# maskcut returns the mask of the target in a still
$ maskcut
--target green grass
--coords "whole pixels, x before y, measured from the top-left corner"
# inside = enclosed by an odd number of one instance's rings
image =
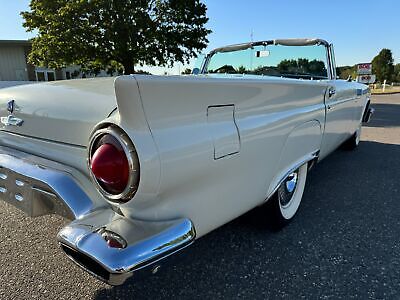
[[[398,86],[394,86],[396,87],[389,86],[391,87],[386,87],[385,91],[384,92],[382,88],[378,89],[371,89],[371,93],[374,94],[385,94],[400,93],[400,87]]]

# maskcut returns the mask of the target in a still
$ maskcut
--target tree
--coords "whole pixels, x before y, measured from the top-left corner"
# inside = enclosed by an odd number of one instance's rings
[[[239,74],[246,74],[248,72],[246,68],[242,65],[238,67],[237,72]]]
[[[394,76],[393,81],[394,81],[398,83],[400,83],[400,63],[399,63],[395,65],[394,68],[394,74],[393,78]]]
[[[208,42],[207,36],[211,31],[204,27],[208,20],[206,16],[206,6],[198,0],[46,0],[31,0],[30,11],[20,13],[25,20],[24,27],[29,31],[37,31],[39,35],[32,40],[32,50],[29,56],[29,61],[38,65],[59,68],[69,65],[80,65],[83,70],[87,69],[97,71],[101,69],[116,70],[122,65],[126,74],[134,73],[136,65],[171,65],[176,62],[188,63],[189,59],[206,47]]]
[[[236,74],[238,73],[236,69],[231,65],[228,65],[226,64],[214,70],[208,70],[209,73],[223,73],[232,74]]]
[[[327,71],[324,62],[315,59],[310,61],[307,59],[301,58],[296,59],[298,60],[292,59],[285,59],[280,62],[277,66],[278,71],[282,74],[286,73],[295,74],[307,74],[316,76],[320,76],[324,77],[327,76]]]
[[[356,79],[357,75],[357,65],[353,65],[355,66],[347,66],[337,67],[337,74],[339,77],[340,78],[346,80],[351,76],[352,79]]]
[[[392,77],[394,73],[394,67],[393,62],[394,62],[391,50],[383,48],[380,52],[372,61],[372,73],[376,75],[377,81],[383,82],[385,79],[388,80],[392,80]]]
[[[187,75],[192,74],[192,70],[190,68],[186,68],[183,72],[180,73],[183,75]]]
[[[149,72],[144,70],[135,70],[135,74],[150,75],[151,75],[153,74]]]

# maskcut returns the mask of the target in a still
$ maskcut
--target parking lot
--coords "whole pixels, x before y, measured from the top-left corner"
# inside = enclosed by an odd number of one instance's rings
[[[59,250],[55,238],[58,230],[68,222],[56,216],[47,216],[34,219],[26,217],[20,212],[0,200],[0,299],[107,299],[155,299],[180,298],[184,299],[241,298],[291,298],[400,299],[400,94],[383,96],[373,96],[373,105],[376,110],[373,121],[363,128],[362,141],[358,149],[352,152],[338,150],[319,164],[310,172],[301,208],[295,220],[280,232],[272,232],[264,221],[264,216],[259,210],[255,210],[203,237],[181,255],[179,263],[168,268],[161,268],[157,274],[146,279],[132,280],[122,287],[111,287],[96,280],[72,264]]]

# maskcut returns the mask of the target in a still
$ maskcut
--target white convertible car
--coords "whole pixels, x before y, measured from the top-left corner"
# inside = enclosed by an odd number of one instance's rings
[[[186,247],[207,233],[252,209],[265,203],[270,207],[268,216],[277,228],[284,226],[294,217],[299,208],[309,168],[344,143],[349,149],[358,146],[362,121],[368,121],[373,111],[370,107],[370,92],[367,86],[337,79],[332,45],[321,39],[284,39],[239,44],[215,49],[208,54],[201,67],[189,76],[143,76],[135,75],[85,80],[73,80],[0,89],[0,195],[3,200],[17,207],[33,217],[55,213],[73,221],[57,234],[60,247],[75,263],[96,277],[112,285],[118,285],[139,271],[154,273],[165,258]]]

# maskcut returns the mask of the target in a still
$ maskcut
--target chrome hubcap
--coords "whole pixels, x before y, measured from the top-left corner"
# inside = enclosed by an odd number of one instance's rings
[[[293,173],[289,175],[286,182],[286,188],[287,192],[292,193],[293,193],[294,190],[296,186],[297,182],[297,177],[298,177],[297,173]]]
[[[296,189],[297,184],[298,180],[298,173],[296,172],[292,172],[294,173],[289,174],[287,178],[285,180],[280,186],[278,190],[279,200],[281,206],[283,207],[288,206]]]

